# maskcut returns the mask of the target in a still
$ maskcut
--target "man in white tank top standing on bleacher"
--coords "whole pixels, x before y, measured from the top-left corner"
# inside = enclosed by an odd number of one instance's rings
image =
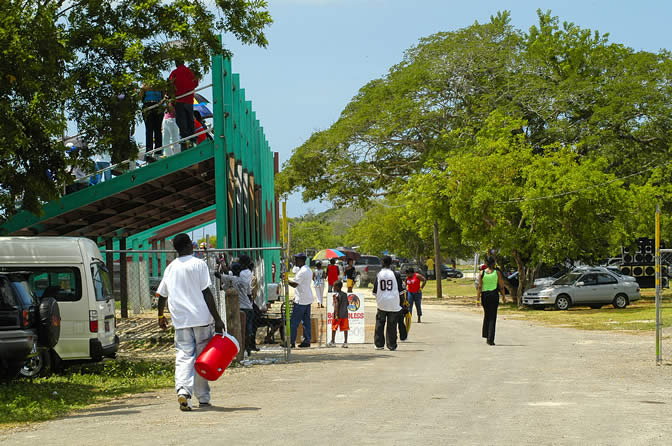
[[[392,261],[391,256],[385,256],[382,260],[382,270],[378,273],[374,284],[373,293],[376,297],[377,307],[374,341],[376,349],[382,350],[386,344],[388,348],[391,352],[397,349],[397,324],[401,309],[399,291],[402,287],[401,282],[401,278],[390,269]]]

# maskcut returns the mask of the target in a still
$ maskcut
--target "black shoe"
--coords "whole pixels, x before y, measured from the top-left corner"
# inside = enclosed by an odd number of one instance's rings
[[[296,348],[296,345],[295,344],[291,344],[291,348]]]
[[[495,346],[495,343],[493,342],[488,341],[487,344],[491,346]]]
[[[310,343],[303,342],[297,347],[302,348],[308,348],[310,347]]]

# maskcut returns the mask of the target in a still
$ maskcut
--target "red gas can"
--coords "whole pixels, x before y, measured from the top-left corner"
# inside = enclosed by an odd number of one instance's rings
[[[215,334],[206,346],[195,362],[195,369],[197,373],[207,380],[212,381],[217,380],[239,352],[239,343],[235,338],[227,333]]]

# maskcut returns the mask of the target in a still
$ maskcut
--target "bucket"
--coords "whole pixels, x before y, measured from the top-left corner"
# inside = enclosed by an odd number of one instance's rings
[[[240,349],[238,341],[232,336],[227,333],[215,334],[206,346],[195,362],[195,369],[198,374],[207,380],[212,381],[217,380],[237,355]]]

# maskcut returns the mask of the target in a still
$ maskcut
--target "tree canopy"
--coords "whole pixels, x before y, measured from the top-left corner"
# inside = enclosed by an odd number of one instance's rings
[[[164,72],[171,67],[175,59],[182,59],[200,76],[209,70],[211,51],[225,51],[218,37],[222,32],[247,44],[266,46],[265,28],[272,22],[265,0],[180,0],[58,1],[9,0],[4,2],[0,19],[0,49],[3,63],[0,67],[0,108],[4,118],[0,125],[0,222],[15,211],[18,199],[24,208],[37,213],[42,203],[58,196],[59,186],[70,180],[66,165],[88,166],[90,156],[97,152],[107,152],[117,161],[137,156],[137,149],[127,137],[139,112],[139,86],[144,83],[165,87]],[[68,120],[74,121],[82,138],[89,146],[68,157],[62,141]]]
[[[591,261],[607,255],[621,244],[653,233],[652,208],[659,199],[669,214],[672,210],[669,188],[670,170],[665,161],[669,158],[672,140],[671,88],[672,60],[669,51],[638,51],[609,41],[608,36],[561,21],[549,12],[538,11],[538,23],[525,32],[512,27],[508,11],[497,14],[486,24],[477,23],[460,30],[438,33],[420,40],[383,78],[371,81],[360,90],[329,129],[314,133],[286,162],[277,184],[280,192],[303,188],[304,199],[328,199],[339,205],[355,198],[365,208],[371,200],[382,196],[406,205],[406,214],[420,239],[429,234],[433,223],[438,220],[442,234],[450,234],[454,249],[495,250],[514,261],[522,277],[521,288],[542,262],[555,263],[566,259]],[[329,162],[311,162],[318,158]]]

